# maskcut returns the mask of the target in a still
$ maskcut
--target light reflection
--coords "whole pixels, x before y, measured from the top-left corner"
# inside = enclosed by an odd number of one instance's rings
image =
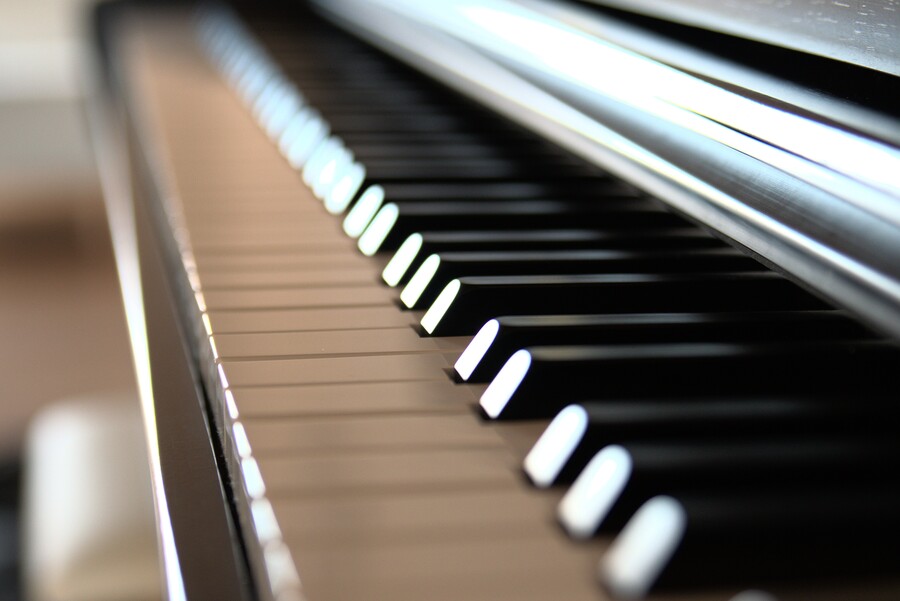
[[[574,482],[558,506],[558,519],[571,537],[582,539],[592,537],[597,530],[620,495],[630,477],[632,469],[631,455],[622,447],[617,445],[611,445],[604,448],[596,454]]]
[[[588,415],[583,407],[576,405],[568,405],[554,418],[526,456],[523,465],[524,470],[535,486],[546,489],[553,484],[583,438],[588,426]]]
[[[225,390],[224,394],[226,411],[230,419],[234,421],[239,419],[239,413],[233,394],[231,390]]]
[[[629,599],[643,598],[658,578],[681,542],[686,526],[686,514],[681,504],[671,497],[661,496],[649,500],[638,510],[611,545],[599,564],[599,576],[614,596]]]
[[[282,107],[284,103],[288,102],[291,95],[291,90],[292,86],[285,81],[274,91],[267,102],[261,107],[258,118],[261,125],[267,133],[272,116]]]
[[[344,221],[343,228],[346,234],[352,238],[356,238],[360,236],[368,225],[382,204],[384,199],[384,189],[378,185],[372,185],[362,194],[350,211]],[[390,262],[385,269],[385,274],[390,266]]]
[[[305,165],[316,148],[320,146],[323,140],[328,136],[329,128],[327,124],[317,113],[313,113],[302,127],[295,140],[291,145],[287,153],[287,158],[292,167],[296,169],[302,169]]]
[[[248,457],[241,460],[241,470],[243,477],[245,488],[249,497],[253,499],[262,498],[265,496],[266,488],[260,471],[257,462],[253,457]]]
[[[201,315],[201,320],[203,324],[206,336],[212,336],[213,332],[208,312]]]
[[[235,400],[221,364],[217,368],[227,416],[231,419],[231,430],[234,447],[241,459],[241,472],[245,489],[251,500],[249,506],[254,529],[263,547],[263,557],[268,583],[272,591],[271,597],[279,601],[301,601],[304,597],[294,561],[284,541],[271,504],[265,497],[265,485],[257,463],[251,455],[252,451],[244,426],[237,421],[239,416]],[[306,109],[298,113],[302,99],[292,86],[273,92],[269,86],[269,100],[258,99],[260,123],[273,139],[277,139],[282,152],[287,155],[290,148],[294,149],[294,158],[300,166],[304,164],[308,156],[319,143],[318,125],[311,135],[308,126],[314,114]],[[242,53],[247,57],[224,57],[219,67],[236,69],[230,74],[232,81],[238,78],[245,63],[248,71],[260,71],[255,63],[264,63],[259,52],[254,49]],[[166,569],[169,582],[177,582],[178,590],[168,589],[174,599],[184,599],[183,586],[180,581],[180,573],[170,573],[167,553]],[[205,330],[210,334],[212,329],[202,295],[196,295],[198,304],[204,311],[202,317]],[[167,514],[160,510],[162,536],[166,538],[168,520]],[[218,356],[214,339],[210,336],[210,347],[214,357]],[[301,140],[307,147],[297,147],[296,142],[305,133],[307,137]],[[222,30],[228,21],[217,28]],[[214,51],[210,41],[208,50]],[[164,541],[164,549],[170,545]]]
[[[432,305],[423,316],[420,323],[424,330],[429,334],[433,333],[435,329],[450,307],[455,299],[462,285],[458,279],[453,279],[442,291]]]
[[[246,70],[252,66],[253,57],[251,52],[244,48],[242,44],[235,44],[226,50],[226,54],[219,66],[230,86],[234,89]],[[212,55],[217,55],[220,51],[216,49],[210,48],[209,51]]]
[[[342,142],[337,136],[331,136],[320,143],[311,155],[301,171],[303,180],[310,188],[315,183],[321,171],[332,157],[341,150]]]
[[[454,365],[454,369],[461,379],[465,381],[469,379],[476,368],[495,339],[500,327],[499,321],[492,319],[487,322],[482,327],[469,343]]]
[[[263,556],[269,583],[276,601],[286,601],[304,597],[297,592],[300,586],[300,580],[296,570],[295,563],[288,548],[282,540],[274,540],[264,546]]]
[[[282,534],[270,502],[264,498],[253,500],[250,505],[251,516],[257,536],[260,542],[265,544],[271,541],[276,541],[282,539]]]
[[[713,185],[705,168],[697,173],[690,172],[596,121],[561,98],[560,90],[580,100],[603,97],[577,82],[563,79],[516,47],[487,34],[492,15],[482,13],[482,24],[462,12],[467,8],[505,10],[553,25],[546,17],[517,4],[492,0],[481,2],[417,2],[413,0],[370,0],[384,14],[400,12],[406,17],[449,34],[445,36],[431,35],[427,27],[394,26],[388,18],[381,28],[370,25],[375,11],[362,16],[354,10],[334,9],[376,38],[408,49],[412,48],[445,79],[479,97],[503,113],[540,131],[577,153],[629,178],[643,181],[658,194],[664,194],[673,205],[702,221],[714,220],[723,233],[779,262],[795,273],[832,274],[833,294],[858,307],[864,305],[853,286],[839,281],[843,278],[866,283],[874,297],[893,298],[900,296],[896,282],[851,255],[840,252],[822,238],[809,236],[803,225],[793,218],[780,222],[754,207],[757,199],[742,200]],[[644,99],[651,108],[679,116],[698,132],[700,125],[717,130],[722,138],[742,139],[754,159],[770,165],[776,153],[784,170],[792,151],[810,166],[803,174],[787,174],[843,198],[886,220],[898,222],[900,215],[896,203],[882,203],[883,196],[872,186],[848,186],[849,174],[841,173],[827,182],[826,168],[788,146],[784,140],[761,140],[732,129],[726,111],[714,116],[653,96]],[[873,143],[868,150],[882,155],[881,167],[898,164],[896,150]],[[609,43],[610,49],[690,78],[690,73],[674,71],[669,67]],[[840,163],[846,158],[845,144],[827,144],[818,148]],[[896,190],[899,170],[891,167],[872,169],[891,181],[890,186]],[[656,79],[636,77],[627,69],[614,68],[626,74],[625,87]],[[829,135],[847,136],[862,146],[871,141],[835,127]],[[583,60],[580,69],[602,71],[603,63]],[[749,173],[762,165],[741,160],[736,168]],[[785,113],[785,120],[806,120],[805,115]],[[508,29],[513,37],[519,35],[508,21],[498,26]],[[760,104],[760,111],[779,112],[781,108]],[[602,38],[591,38],[576,30],[576,35],[606,45]],[[784,139],[804,139],[795,130]],[[780,173],[771,172],[773,180],[785,182]],[[827,128],[826,123],[809,122],[809,126]],[[685,94],[686,99],[702,97],[703,93]],[[799,203],[808,205],[811,199],[800,198]],[[558,27],[570,27],[565,22],[557,21]],[[532,38],[522,41],[533,48]],[[328,3],[320,1],[320,5],[331,11]],[[658,85],[660,93],[669,87]],[[460,7],[457,13],[446,9]],[[707,83],[695,78],[694,83]]]
[[[274,140],[279,140],[281,135],[294,116],[302,107],[303,103],[302,96],[292,87],[290,91],[279,105],[272,113],[268,120],[266,129],[270,137]]]
[[[220,385],[223,390],[227,390],[230,388],[229,383],[224,370],[223,366],[220,362],[216,367],[218,373]]]
[[[198,310],[202,313],[207,312],[207,305],[203,293],[198,291],[199,292],[195,292],[194,297]]]
[[[236,450],[240,458],[248,458],[252,456],[252,450],[243,424],[239,422],[235,422],[232,426],[232,436]]]
[[[286,158],[290,148],[301,132],[303,127],[310,118],[312,113],[308,106],[303,106],[297,113],[292,116],[279,137],[278,143],[279,149]]]
[[[439,267],[441,260],[438,254],[433,254],[425,259],[403,290],[400,295],[401,302],[408,308],[413,308],[430,282],[431,282]]]
[[[264,85],[259,95],[251,105],[251,112],[258,121],[262,113],[265,108],[275,95],[279,93],[286,83],[281,75],[273,75]]]
[[[523,349],[513,354],[498,373],[480,398],[480,406],[490,418],[495,419],[499,417],[522,382],[531,365],[531,355],[527,350]]]
[[[266,83],[274,74],[274,70],[258,63],[251,66],[242,76],[238,83],[237,90],[245,105],[249,107],[260,92]]]
[[[245,103],[249,105],[252,100],[268,79],[273,73],[259,65],[254,65],[247,70],[238,83],[238,91]]]
[[[352,162],[344,171],[338,182],[335,184],[327,194],[325,200],[325,207],[328,212],[335,215],[343,213],[352,201],[362,184],[365,178],[365,169],[359,162]]]
[[[389,286],[393,287],[397,286],[405,274],[409,269],[413,261],[418,254],[423,244],[423,236],[417,232],[408,237],[401,245],[386,266],[382,274],[383,279]]]
[[[255,68],[249,71],[246,79],[240,84],[243,91],[242,95],[246,103],[250,106],[259,96],[266,85],[271,80],[279,77],[275,68],[262,62]]]
[[[896,195],[900,192],[900,182],[896,168],[900,154],[889,147],[835,127],[746,98],[717,85],[584,33],[561,22],[554,22],[539,14],[508,2],[495,2],[490,6],[455,3],[461,22],[429,15],[430,22],[509,59],[539,69],[574,86],[636,106],[655,114],[666,112],[664,107],[676,107],[686,112],[744,133]],[[535,45],[533,39],[541,39],[544,43]]]
[[[236,87],[248,69],[255,67],[255,62],[256,58],[253,53],[245,48],[240,48],[236,45],[230,54],[223,68],[226,72],[226,75],[232,87]]]
[[[388,203],[381,208],[372,221],[360,237],[358,243],[359,250],[366,256],[371,256],[375,254],[381,246],[390,231],[394,226],[399,216],[399,209],[395,203]]]
[[[352,153],[341,144],[322,165],[318,170],[317,175],[312,183],[312,188],[314,195],[324,201],[331,189],[343,175],[345,167],[349,165],[353,159]]]

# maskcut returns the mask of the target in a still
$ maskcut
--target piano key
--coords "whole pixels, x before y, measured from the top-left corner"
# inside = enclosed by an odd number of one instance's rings
[[[308,112],[302,115],[300,119],[293,124],[289,124],[279,142],[283,152],[290,165],[296,169],[304,168],[316,150],[328,137],[330,133],[330,127],[318,112],[312,109]]]
[[[365,285],[318,287],[255,289],[213,290],[203,293],[209,310],[283,309],[346,307],[360,307],[392,304],[392,297],[389,291],[369,284]]]
[[[358,112],[344,113],[333,111],[327,111],[325,104],[320,104],[332,129],[342,135],[346,132],[392,132],[392,133],[409,131],[435,133],[458,130],[463,124],[461,120],[453,116],[435,114],[431,115],[413,114],[399,114],[381,113],[376,120],[370,116]]]
[[[340,252],[324,249],[320,252],[291,252],[285,251],[246,253],[194,253],[194,259],[197,267],[207,273],[254,271],[275,271],[283,268],[292,269],[306,268],[319,269],[327,268],[336,270],[356,267],[366,264],[361,258],[347,252],[345,247],[341,247]],[[370,270],[372,266],[366,265]]]
[[[459,159],[494,159],[503,157],[516,158],[541,158],[552,163],[571,162],[572,158],[545,147],[519,144],[500,147],[496,144],[480,143],[474,140],[460,140],[454,143],[402,142],[392,143],[383,139],[369,141],[361,141],[352,145],[353,153],[362,160],[390,158],[392,159],[413,157],[430,160]]]
[[[342,141],[339,137],[332,135],[321,141],[314,149],[300,169],[302,178],[308,188],[314,189],[315,181],[320,171],[331,158],[335,157],[348,156],[347,151]]]
[[[411,276],[428,256],[445,252],[506,251],[634,249],[652,250],[661,249],[723,248],[722,242],[696,229],[674,228],[669,230],[631,231],[624,232],[572,229],[559,230],[481,231],[448,231],[412,233],[400,246],[385,268],[382,277],[388,285],[395,286],[407,283]]]
[[[898,408],[889,396],[877,395],[861,399],[852,394],[838,395],[828,393],[819,395],[775,396],[727,396],[695,399],[661,400],[640,399],[587,402],[568,406],[557,414],[529,451],[523,463],[524,471],[534,485],[541,488],[572,482],[598,450],[605,446],[627,440],[704,440],[726,436],[738,439],[765,434],[771,436],[822,434],[832,432],[845,435],[867,432],[880,435],[893,428],[898,417]]]
[[[342,382],[331,384],[307,384],[266,387],[233,387],[230,391],[241,418],[267,418],[325,416],[370,415],[409,413],[465,414],[471,418],[471,405],[475,400],[466,389],[453,386],[443,376],[433,380],[396,380],[349,382]]]
[[[611,312],[616,313],[707,311],[824,309],[825,305],[786,279],[773,273],[750,273],[726,274],[644,274],[545,276],[489,276],[463,277],[449,283],[422,318],[422,328],[430,335],[473,335],[488,320],[499,315],[514,315]]]
[[[395,306],[386,304],[378,306],[365,306],[335,307],[320,309],[227,310],[212,310],[207,313],[213,335],[238,333],[304,331],[348,329],[353,330],[380,327],[411,327],[415,322],[409,315],[398,312]]]
[[[670,398],[703,395],[723,395],[736,388],[748,394],[770,391],[795,392],[818,390],[829,393],[834,390],[883,392],[894,388],[891,379],[887,375],[898,358],[896,346],[881,342],[844,342],[823,341],[782,343],[721,343],[663,344],[554,347],[536,347],[516,351],[481,396],[480,406],[486,416],[493,419],[550,418],[574,399],[663,396]],[[565,396],[558,394],[564,386]]]
[[[194,244],[202,250],[221,245],[225,242],[237,248],[260,249],[280,248],[293,245],[299,242],[320,247],[330,243],[334,243],[337,232],[326,229],[312,223],[304,227],[294,227],[294,223],[287,223],[274,227],[262,227],[253,229],[228,226],[224,227],[216,227],[212,225],[198,230],[193,237]]]
[[[521,180],[494,182],[444,181],[423,183],[415,182],[392,182],[383,185],[386,197],[393,202],[405,202],[429,200],[442,201],[483,200],[538,200],[550,198],[588,199],[611,195],[620,198],[640,196],[635,189],[614,180],[599,177],[588,185],[583,182],[556,181],[552,182]]]
[[[447,378],[443,371],[457,353],[451,352],[410,352],[405,354],[356,356],[346,357],[257,360],[251,361],[226,360],[221,363],[228,375],[228,381],[233,386],[275,386],[299,384],[317,384],[363,382],[379,382],[413,380],[439,380]]]
[[[461,489],[443,494],[432,494],[410,491],[406,494],[351,496],[325,500],[313,497],[275,499],[274,505],[282,515],[293,518],[285,520],[285,535],[303,539],[316,538],[323,545],[343,546],[358,541],[361,537],[377,535],[380,540],[394,542],[433,539],[453,535],[476,539],[479,531],[496,540],[526,533],[535,534],[546,529],[546,524],[539,518],[546,508],[541,500],[524,494],[516,487],[495,487],[484,490]]]
[[[329,117],[334,116],[338,118],[358,118],[362,115],[367,115],[374,120],[384,116],[390,119],[397,119],[411,112],[436,122],[447,119],[450,113],[456,121],[455,125],[445,131],[435,132],[436,145],[446,145],[450,146],[461,143],[460,133],[475,129],[472,125],[476,122],[487,121],[483,112],[476,110],[466,110],[460,105],[446,102],[438,98],[413,98],[404,102],[394,101],[387,95],[379,97],[384,90],[369,90],[366,99],[354,98],[347,94],[333,95],[327,98],[328,104],[324,109]],[[403,133],[403,129],[389,129],[366,137],[371,138],[370,143],[390,144],[390,137]],[[368,134],[367,127],[357,132],[350,130],[351,134]],[[320,88],[321,95],[310,94],[324,100],[326,92]],[[493,135],[486,135],[487,140],[493,141]]]
[[[332,494],[351,495],[387,491],[395,487],[421,491],[452,490],[464,487],[502,485],[518,490],[516,480],[508,477],[510,458],[507,450],[502,448],[445,449],[424,449],[414,454],[404,450],[356,453],[273,456],[260,457],[257,461],[266,489],[266,495],[273,500],[283,496],[314,495],[330,490]]]
[[[760,271],[764,269],[760,263],[732,249],[685,249],[678,252],[617,250],[487,252],[462,252],[433,254],[426,258],[401,293],[400,299],[408,309],[425,309],[432,304],[440,292],[451,280],[466,276],[544,275],[638,273],[664,273]]]
[[[647,499],[662,492],[669,494],[679,490],[696,496],[712,491],[716,494],[747,491],[775,493],[780,490],[806,490],[839,481],[850,487],[880,480],[885,474],[894,472],[900,462],[900,447],[891,439],[869,440],[832,434],[829,438],[803,436],[767,439],[764,435],[749,440],[729,441],[723,439],[667,442],[629,442],[603,447],[591,460],[569,489],[558,506],[557,517],[569,536],[581,539],[593,537],[600,528],[618,528]]]
[[[221,220],[253,214],[275,214],[282,211],[287,211],[302,219],[321,214],[321,208],[314,203],[298,202],[296,183],[284,182],[276,180],[256,184],[238,180],[229,182],[223,187],[217,187],[211,197],[196,203],[185,209],[185,214],[188,219],[195,216],[198,220],[215,219],[218,214]],[[189,183],[181,184],[191,192],[199,194],[209,194],[209,187],[195,189]],[[263,203],[247,204],[247,195],[264,196],[268,199]],[[297,174],[291,171],[289,177],[296,180]]]
[[[361,285],[371,282],[372,274],[371,266],[358,264],[353,266],[344,266],[336,268],[330,268],[326,265],[314,268],[310,267],[285,267],[269,270],[258,270],[237,272],[229,270],[205,270],[202,280],[204,290],[228,289],[232,290],[243,289],[294,287],[321,287],[345,285]]]
[[[217,240],[204,244],[193,244],[194,255],[219,255],[223,256],[244,254],[248,256],[258,254],[263,255],[285,253],[308,253],[312,255],[342,250],[350,253],[354,251],[349,247],[349,240],[326,236],[300,237],[296,236],[291,240],[258,242],[254,241],[231,244],[227,239]]]
[[[900,500],[894,490],[865,487],[841,491],[832,484],[819,490],[799,493],[716,495],[703,498],[658,496],[646,502],[628,523],[599,563],[599,578],[611,593],[621,598],[641,598],[651,589],[696,582],[712,585],[717,583],[819,577],[829,574],[890,574],[900,558],[896,541],[900,525],[895,508]]]
[[[360,144],[370,144],[374,143],[404,145],[430,144],[452,146],[458,144],[471,144],[490,143],[492,147],[503,148],[528,143],[520,137],[501,138],[497,139],[468,130],[433,132],[410,131],[370,132],[356,132],[344,130],[340,132],[341,137],[348,146],[352,148]],[[476,185],[496,183],[501,184],[506,182],[495,182],[473,180],[464,183]],[[418,182],[410,182],[409,185],[426,185],[433,188],[432,183]],[[403,186],[408,184],[395,181],[395,184]],[[595,168],[594,173],[602,173]]]
[[[473,536],[469,538],[446,535],[436,545],[433,538],[423,537],[417,540],[381,546],[363,544],[367,539],[362,536],[338,547],[328,538],[313,545],[308,539],[298,538],[292,550],[298,564],[305,567],[304,589],[308,594],[337,601],[350,601],[362,598],[397,599],[410,595],[435,601],[451,601],[455,600],[490,601],[507,598],[523,601],[538,601],[556,598],[562,590],[569,601],[596,601],[598,593],[595,584],[584,576],[590,572],[579,549],[573,549],[555,538],[550,530],[540,537],[525,530],[517,537],[497,539]],[[352,574],[336,578],[334,574],[344,574],[348,565],[355,566]]]
[[[549,315],[500,317],[486,323],[457,361],[455,368],[458,377],[468,382],[489,382],[515,350],[534,345],[623,344],[654,342],[709,342],[817,339],[866,339],[874,335],[845,314],[837,311],[769,311],[730,313],[661,313],[588,315]]]
[[[553,164],[540,159],[532,162],[520,159],[475,159],[477,158],[428,160],[418,157],[412,156],[407,158],[394,160],[359,157],[365,164],[370,181],[385,184],[397,181],[402,182],[429,181],[452,179],[460,181],[476,180],[501,181],[522,178],[528,176],[536,178],[561,178],[568,174],[574,177],[583,177],[585,169],[580,166]]]
[[[395,250],[409,235],[417,232],[447,229],[474,230],[491,230],[502,229],[517,230],[554,229],[583,226],[586,220],[591,220],[605,228],[622,228],[626,230],[640,227],[650,229],[683,226],[683,220],[674,214],[661,211],[638,200],[606,198],[601,202],[575,202],[536,200],[514,202],[488,201],[406,202],[385,204],[379,211],[394,210],[399,216],[385,229],[369,234],[379,219],[377,214],[363,235],[378,236],[377,250]]]
[[[359,237],[365,230],[384,202],[384,190],[379,184],[369,185],[362,182],[359,189],[363,191],[355,196],[349,196],[352,204],[343,221],[342,228],[345,234],[354,239]],[[355,197],[356,201],[352,202]]]
[[[306,357],[344,356],[419,352],[458,353],[466,344],[467,338],[422,338],[410,327],[394,328],[372,328],[353,330],[344,329],[331,331],[284,332],[218,334],[215,338],[215,344],[221,359],[277,358],[282,359]]]
[[[360,414],[265,418],[242,416],[241,420],[254,456],[295,454],[306,455],[352,453],[385,450],[414,450],[422,448],[504,448],[505,442],[491,430],[484,428],[472,428],[472,416],[467,413],[431,413],[427,414],[415,413],[377,414],[368,413]]]

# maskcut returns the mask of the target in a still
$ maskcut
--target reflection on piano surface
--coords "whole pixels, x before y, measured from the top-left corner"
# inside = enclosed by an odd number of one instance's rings
[[[602,66],[578,61],[586,56],[631,57],[630,50],[571,31],[591,15],[534,2],[428,3],[343,0],[318,6],[325,16],[455,88],[439,85],[346,33],[308,8],[149,12],[126,2],[100,20],[115,101],[125,108],[136,179],[150,181],[138,212],[153,224],[206,406],[233,517],[241,599],[595,599],[602,598],[757,599],[781,598],[896,599],[898,548],[897,336],[897,175],[879,169],[899,165],[893,132],[870,133],[893,119],[841,102],[809,120],[782,100],[705,82],[711,97],[728,98],[733,115],[682,105],[673,88],[689,73],[650,59]],[[557,51],[543,56],[563,79],[597,71],[595,97],[517,62],[530,46]],[[168,557],[182,577],[168,581],[171,598],[191,597],[188,551]],[[833,151],[811,142],[838,140],[872,161],[835,165]],[[742,130],[760,115],[779,119],[785,129]],[[635,90],[615,86],[614,69],[634,69]],[[827,196],[822,218],[802,212]],[[633,130],[638,109],[646,123],[644,134]],[[845,219],[849,234],[832,231],[834,220]],[[484,101],[514,123],[456,92]],[[792,126],[812,137],[789,139]]]

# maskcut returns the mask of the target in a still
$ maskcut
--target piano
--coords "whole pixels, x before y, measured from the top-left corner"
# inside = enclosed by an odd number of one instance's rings
[[[896,16],[868,54],[873,64],[803,53],[584,3],[348,0],[199,6],[118,0],[94,10],[95,57],[89,110],[118,265],[146,428],[166,594],[170,600],[545,599],[758,600],[900,598],[897,399],[900,322],[900,130],[896,116]]]

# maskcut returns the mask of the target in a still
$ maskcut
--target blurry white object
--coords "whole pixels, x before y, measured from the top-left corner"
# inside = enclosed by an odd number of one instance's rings
[[[72,400],[51,406],[36,417],[27,436],[23,503],[24,583],[29,601],[157,601],[162,598],[155,526],[143,428],[136,401]]]

